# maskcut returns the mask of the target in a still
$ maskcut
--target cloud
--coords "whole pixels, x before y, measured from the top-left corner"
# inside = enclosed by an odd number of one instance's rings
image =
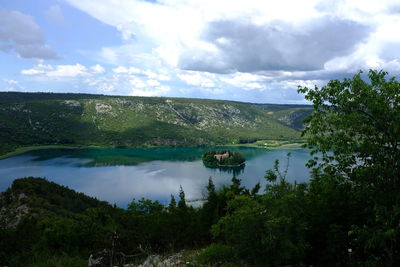
[[[177,76],[183,81],[190,85],[198,86],[203,87],[215,87],[216,85],[214,81],[212,80],[216,79],[215,75],[213,75],[209,73],[201,73],[197,72],[187,71],[188,72],[178,74]]]
[[[44,11],[44,13],[47,19],[51,22],[56,23],[60,25],[64,25],[65,23],[65,19],[62,13],[61,9],[59,5],[53,5],[48,8],[48,9]]]
[[[44,74],[48,71],[54,70],[53,69],[53,67],[51,65],[39,64],[30,69],[25,69],[21,71],[21,74],[26,75],[39,75]]]
[[[133,67],[118,66],[118,67],[113,69],[113,72],[118,73],[123,73],[136,74],[140,74],[141,72],[141,70],[137,68]]]
[[[151,80],[147,80],[147,82],[146,82],[148,86],[152,87],[159,86],[160,86],[160,82],[156,81],[158,80],[149,79]]]
[[[266,89],[266,83],[268,80],[267,76],[258,75],[247,73],[236,73],[230,77],[225,77],[221,78],[222,81],[236,87],[242,88],[246,90],[258,89],[262,90]]]
[[[130,95],[137,96],[164,96],[172,89],[168,86],[156,86],[158,87],[146,88],[139,88],[141,89],[136,88],[132,90]]]
[[[113,69],[113,72],[117,74],[130,76],[132,75],[146,77],[150,79],[155,79],[163,81],[167,81],[171,79],[171,78],[167,71],[165,70],[161,70],[160,69],[158,73],[151,71],[153,70],[142,70],[133,66],[129,67],[122,66],[118,66],[118,67]]]
[[[139,64],[147,66],[152,66],[159,65],[159,59],[155,57],[152,53],[148,51],[143,47],[136,44],[124,44],[120,46],[104,47],[99,51],[92,52],[94,51],[87,52],[88,55],[97,60],[108,64],[117,65],[137,65]]]
[[[302,71],[322,69],[327,61],[336,57],[348,55],[355,49],[357,44],[365,40],[369,33],[369,28],[356,22],[329,17],[312,21],[314,22],[295,26],[282,21],[275,21],[262,25],[258,25],[248,22],[232,20],[225,20],[210,22],[203,34],[203,39],[216,47],[218,52],[213,53],[211,57],[207,57],[207,51],[189,49],[181,56],[179,65],[184,69],[225,73],[232,72],[250,72],[270,70],[277,70]]]
[[[46,75],[50,77],[74,77],[78,76],[87,75],[87,68],[84,66],[80,64],[77,64],[73,65],[58,65],[56,68],[56,69],[49,71],[46,72]]]
[[[287,79],[313,80],[317,76],[335,78],[334,74],[352,74],[359,70],[369,68],[372,62],[382,62],[379,66],[392,66],[397,53],[393,54],[400,45],[400,38],[393,33],[399,26],[399,17],[392,9],[398,5],[396,0],[391,0],[376,4],[359,0],[324,0],[296,1],[289,0],[273,1],[250,0],[246,1],[213,0],[193,1],[162,0],[154,2],[131,0],[120,0],[117,5],[112,0],[98,0],[95,4],[88,0],[67,0],[70,4],[104,23],[115,27],[121,34],[122,46],[104,47],[93,56],[106,63],[118,66],[138,66],[142,69],[168,69],[170,78],[174,76],[188,85],[208,88],[199,80],[207,78],[203,73],[224,74],[220,77],[233,78],[225,74],[248,73],[258,75],[267,72],[276,80]],[[246,82],[246,89],[257,88],[264,91],[265,80],[251,82]],[[218,86],[230,84],[214,78],[210,80]],[[184,70],[197,71],[199,75],[185,73]],[[389,42],[393,43],[392,48],[385,48]],[[291,75],[279,75],[288,71]],[[389,64],[383,62],[393,62]]]
[[[221,0],[184,1],[178,0],[145,1],[141,0],[66,0],[66,2],[100,22],[92,25],[108,24],[119,32],[120,44],[108,42],[96,50],[79,50],[79,56],[87,56],[94,65],[80,65],[68,62],[63,65],[44,65],[23,70],[23,80],[41,81],[44,87],[55,88],[64,80],[66,91],[78,84],[81,90],[102,93],[148,95],[162,94],[169,96],[200,97],[262,102],[297,103],[305,100],[295,92],[298,85],[322,85],[331,79],[340,79],[351,76],[360,69],[381,68],[390,72],[400,73],[400,35],[395,34],[400,27],[400,20],[398,0],[377,1],[347,0],[309,0],[305,1],[285,0],[274,1],[256,0],[241,1]],[[62,16],[62,11],[56,4],[45,11],[48,19]],[[11,41],[1,41],[2,49],[17,50],[9,48]]]
[[[358,2],[352,5],[353,9],[342,14],[338,11],[344,8],[337,3],[337,16],[330,15],[326,10],[326,6],[332,6],[336,3],[331,1],[324,6],[317,0],[302,2],[286,0],[278,1],[266,1],[252,0],[245,2],[221,0],[217,2],[209,0],[188,2],[184,1],[166,0],[154,2],[120,0],[116,6],[111,0],[96,0],[96,9],[89,0],[66,0],[71,4],[103,22],[113,26],[121,32],[124,43],[121,47],[104,47],[100,53],[104,59],[115,64],[135,64],[141,62],[137,55],[152,57],[156,64],[157,59],[179,69],[218,73],[249,72],[272,70],[312,70],[323,69],[325,63],[334,58],[349,55],[365,40],[373,29],[368,21],[359,19],[359,16],[351,16],[356,11]],[[372,6],[366,10],[373,10]]]
[[[90,92],[114,94],[147,96],[164,95],[171,91],[171,87],[163,83],[168,82],[170,78],[162,69],[157,73],[150,70],[144,70],[133,67],[120,66],[109,71],[99,64],[90,67],[77,63],[78,64],[64,65],[38,64],[29,69],[22,70],[21,74],[32,83],[40,83],[46,86],[52,86],[56,87],[68,84],[69,92],[72,87],[86,92]],[[7,80],[7,85],[12,85],[12,81]]]
[[[38,68],[34,68],[30,69],[26,69],[21,71],[21,74],[26,75],[35,75],[44,74],[45,72],[45,71]]]
[[[70,65],[56,65],[56,66],[41,64],[39,64],[30,69],[21,70],[21,74],[26,75],[37,75],[49,77],[71,77],[84,76],[89,75],[88,68],[80,64]],[[102,73],[98,71],[105,71],[100,65],[96,65],[91,68],[93,72],[97,74]]]
[[[16,80],[10,79],[3,79],[4,81],[5,82],[9,84],[17,84],[20,83]]]
[[[47,60],[52,59],[58,59],[59,57],[53,49],[47,44],[46,44],[43,32],[39,26],[35,23],[34,18],[30,16],[17,11],[0,10],[0,50],[7,52],[12,51],[16,52],[18,56],[22,58]]]
[[[119,73],[113,73],[115,74],[89,76],[82,82],[90,88],[94,89],[99,92],[106,93],[143,96],[149,96],[164,95],[172,90],[168,85],[163,85],[160,81],[148,78],[144,76],[126,75],[122,75]]]
[[[106,73],[104,67],[99,64],[89,67],[77,63],[73,65],[64,65],[36,64],[33,68],[29,69],[25,69],[21,71],[21,74],[26,75],[34,76],[57,77],[69,77],[73,78],[74,77],[85,76],[100,75]]]
[[[105,73],[105,70],[101,65],[97,64],[94,66],[93,66],[90,68],[93,73],[97,74],[101,74]]]
[[[376,19],[377,16],[388,14],[396,14],[399,10],[399,4],[398,0],[373,1],[353,0],[324,0],[318,2],[316,6],[317,10],[328,13],[334,16],[346,17],[351,18],[358,20],[370,21]]]
[[[186,52],[188,48],[201,49],[209,52],[208,56],[212,58],[213,46],[199,39],[208,22],[217,20],[219,18],[236,19],[244,17],[252,18],[257,23],[263,22],[269,18],[273,19],[283,15],[288,18],[298,19],[309,17],[313,8],[312,1],[304,3],[290,2],[291,9],[287,9],[288,1],[276,1],[267,4],[263,1],[257,0],[248,2],[223,0],[215,1],[210,0],[196,1],[186,1],[164,0],[155,2],[128,0],[120,0],[117,4],[110,0],[100,0],[94,3],[88,0],[66,0],[73,6],[87,13],[106,24],[113,26],[119,31],[124,42],[120,49],[107,47],[101,50],[102,57],[115,64],[132,64],[137,63],[132,55],[145,54],[153,56],[172,66],[176,66],[182,53]]]
[[[3,83],[4,82],[6,86],[2,89],[5,91],[18,91],[25,90],[25,87],[21,85],[20,85],[19,81],[11,79],[3,79]]]

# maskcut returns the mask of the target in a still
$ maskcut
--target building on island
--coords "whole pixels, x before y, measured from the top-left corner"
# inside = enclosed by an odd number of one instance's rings
[[[220,160],[224,158],[229,157],[229,152],[225,152],[224,154],[215,154],[214,156],[217,160],[221,161]]]

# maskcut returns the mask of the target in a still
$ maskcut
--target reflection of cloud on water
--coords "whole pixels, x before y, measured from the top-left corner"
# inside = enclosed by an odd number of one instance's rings
[[[125,207],[134,199],[147,198],[165,203],[169,202],[171,193],[178,199],[179,186],[183,187],[187,199],[195,199],[201,197],[210,176],[211,176],[216,186],[229,183],[233,175],[216,169],[205,168],[201,160],[191,161],[153,161],[131,166],[125,166],[81,167],[86,160],[66,157],[60,157],[42,161],[36,161],[31,157],[21,156],[0,160],[0,192],[4,190],[11,185],[13,179],[30,176],[41,177],[46,177],[50,180],[78,191],[111,203],[115,203],[121,207]],[[274,159],[280,159],[283,166],[285,161],[288,150],[273,150],[246,161],[246,166],[243,172],[238,176],[246,187],[251,188],[259,181],[265,184],[263,177],[267,169],[273,167]],[[307,179],[308,171],[304,166],[309,154],[304,150],[293,150],[288,175],[288,180],[293,179],[299,182]]]
[[[154,176],[159,174],[165,171],[165,169],[158,169],[160,170],[156,170],[147,172],[147,176],[148,175]]]
[[[77,167],[84,166],[89,163],[93,161],[94,160],[88,159],[83,159],[67,157],[58,157],[60,158],[55,158],[47,160],[42,163],[44,163],[48,166],[57,165],[68,166]]]
[[[184,166],[184,164],[173,162],[162,162],[163,168],[158,167],[156,170],[151,169],[156,166],[148,166],[145,164],[138,166],[127,166],[105,167],[97,168],[102,170],[98,172],[96,176],[88,175],[84,182],[74,186],[80,191],[103,200],[109,201],[111,203],[116,203],[121,206],[125,207],[133,198],[137,199],[143,198],[157,199],[164,203],[169,202],[171,193],[177,197],[179,191],[179,187],[182,186],[185,192],[187,199],[197,198],[201,196],[201,190],[206,184],[207,180],[194,175],[177,175],[177,169],[182,174],[186,169],[193,170]],[[84,172],[79,175],[85,177]]]

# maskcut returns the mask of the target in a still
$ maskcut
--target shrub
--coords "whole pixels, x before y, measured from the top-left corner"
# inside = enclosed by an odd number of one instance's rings
[[[232,248],[230,246],[218,244],[213,244],[208,247],[204,249],[198,257],[199,262],[205,264],[220,263],[224,263],[233,261],[235,257],[234,256]]]

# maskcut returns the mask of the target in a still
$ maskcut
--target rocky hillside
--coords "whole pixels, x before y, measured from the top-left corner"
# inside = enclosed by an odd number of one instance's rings
[[[71,145],[85,145],[118,146],[124,147],[157,145],[166,146],[185,146],[240,143],[256,141],[262,139],[294,139],[299,138],[299,130],[302,126],[301,121],[312,111],[310,106],[255,104],[227,101],[176,98],[111,96],[80,94],[28,93],[10,93],[0,93],[0,153],[4,153],[21,146],[56,144]]]

